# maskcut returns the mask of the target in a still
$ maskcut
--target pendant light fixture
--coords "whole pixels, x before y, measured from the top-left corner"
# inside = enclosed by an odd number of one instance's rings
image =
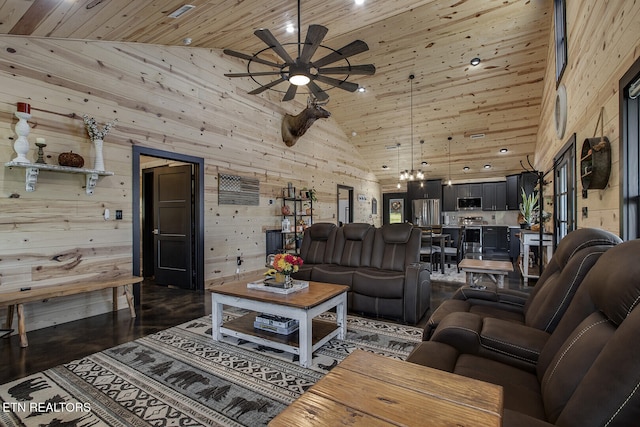
[[[412,73],[409,77],[410,81],[410,131],[411,161],[411,171],[405,169],[400,175],[400,180],[408,180],[412,181],[417,178],[417,179],[422,180],[424,177],[424,175],[420,169],[416,172],[414,168],[414,162],[413,129],[413,81],[415,77]]]
[[[448,186],[450,186],[452,185],[451,176],[451,144],[452,136],[448,137]]]

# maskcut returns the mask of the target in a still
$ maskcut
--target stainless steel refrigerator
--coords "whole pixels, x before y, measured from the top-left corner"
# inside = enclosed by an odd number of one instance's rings
[[[441,225],[441,220],[440,199],[415,199],[412,203],[412,221],[414,225],[418,226]]]

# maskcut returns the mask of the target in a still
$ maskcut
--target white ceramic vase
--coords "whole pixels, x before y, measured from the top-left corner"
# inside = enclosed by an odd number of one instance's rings
[[[94,170],[103,171],[105,170],[103,154],[103,139],[96,139],[92,140],[95,150],[94,166],[93,168]]]

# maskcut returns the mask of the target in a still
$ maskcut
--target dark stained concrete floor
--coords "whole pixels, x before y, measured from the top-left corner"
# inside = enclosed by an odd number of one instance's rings
[[[17,334],[0,340],[0,385],[8,382],[85,356],[200,317],[211,313],[210,293],[196,292],[161,286],[145,281],[141,287],[141,303],[137,310],[137,317],[132,320],[127,309],[62,324],[56,326],[28,332],[29,347],[21,348]],[[443,299],[449,298],[459,285],[448,284],[433,282],[432,287],[431,310],[435,309]],[[514,289],[522,289],[520,276],[516,273],[511,273],[505,281],[505,286]],[[416,326],[424,327],[431,311],[429,311]]]

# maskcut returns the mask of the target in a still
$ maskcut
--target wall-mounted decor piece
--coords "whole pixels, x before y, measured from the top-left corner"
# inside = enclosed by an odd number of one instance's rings
[[[27,121],[31,118],[30,109],[30,105],[26,103],[20,102],[17,105],[17,110],[15,114],[18,119],[18,123],[15,126],[15,131],[18,137],[14,143],[14,150],[18,156],[11,161],[18,163],[31,163],[26,156],[29,150],[29,143],[27,137],[30,132],[30,126]]]
[[[567,95],[566,88],[564,84],[560,84],[557,90],[555,108],[555,116],[554,114],[556,132],[558,139],[563,139],[566,127],[567,117]]]
[[[218,195],[219,205],[244,205],[259,206],[259,197],[260,191],[258,179],[237,176],[224,174],[219,174],[219,197]]]
[[[611,168],[611,150],[610,143],[607,137],[598,137],[594,138],[588,138],[584,141],[581,152],[580,169],[580,173],[583,189],[602,189],[606,188],[610,174]]]

